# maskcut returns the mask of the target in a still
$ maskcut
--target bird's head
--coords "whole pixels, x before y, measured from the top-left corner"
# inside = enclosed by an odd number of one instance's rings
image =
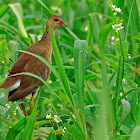
[[[68,27],[68,26],[63,20],[60,16],[54,15],[52,15],[48,20],[49,23],[52,29],[55,29],[60,26],[64,27]]]

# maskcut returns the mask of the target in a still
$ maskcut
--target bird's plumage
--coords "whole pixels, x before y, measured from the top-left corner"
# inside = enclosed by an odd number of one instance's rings
[[[8,77],[6,80],[0,87],[8,90],[9,92],[8,101],[16,101],[20,99],[22,99],[32,93],[40,86],[42,86],[42,82],[39,80],[33,77],[26,75],[17,75],[19,76]],[[61,26],[67,27],[67,24],[63,22],[62,18],[58,16],[54,15],[50,17],[47,23],[46,29],[40,41],[36,42],[26,49],[26,51],[39,55],[46,59],[47,61],[51,63],[51,57],[53,48],[52,45],[50,33],[49,28],[49,24],[50,25],[53,32],[55,35],[55,31],[56,27]],[[29,72],[37,75],[41,77],[46,80],[49,76],[51,71],[44,63],[37,58],[31,55],[24,53],[22,53],[19,57],[16,63],[14,64],[9,73],[8,76],[12,76],[11,75],[23,72]],[[54,21],[57,19],[59,22]]]

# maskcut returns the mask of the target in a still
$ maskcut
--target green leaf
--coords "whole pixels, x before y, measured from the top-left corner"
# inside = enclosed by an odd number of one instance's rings
[[[96,127],[97,119],[93,114],[91,110],[89,108],[85,108],[84,110],[85,114],[85,118],[88,123],[94,128]],[[99,106],[98,104],[97,106]]]
[[[52,31],[50,26],[49,25],[51,37],[53,46],[54,55],[58,69],[60,74],[62,83],[64,87],[64,89],[69,99],[69,100],[73,106],[73,104],[72,95],[68,81],[66,74],[64,69],[62,60],[58,47]]]
[[[10,8],[12,9],[18,20],[18,25],[20,32],[24,37],[28,37],[28,36],[25,29],[23,22],[23,12],[22,5],[20,3],[16,3],[14,4],[9,4]]]
[[[83,140],[83,138],[79,131],[77,131],[77,127],[73,124],[74,125],[64,124],[65,128],[66,126],[66,131],[62,139],[63,140]]]
[[[24,129],[25,125],[26,125],[27,121],[29,118],[29,116],[26,117],[19,121],[19,123],[18,123],[11,128],[7,134],[6,140],[15,140],[16,137],[21,130]]]
[[[0,23],[1,27],[4,27],[4,29],[16,34],[20,36],[21,37],[23,37],[19,31],[14,27],[7,23],[1,20],[0,19]]]
[[[133,131],[131,135],[130,140],[139,140],[140,134],[140,126],[136,126]]]
[[[117,74],[116,85],[115,99],[116,101],[116,112],[118,108],[118,102],[121,89],[123,76],[124,68],[124,61],[122,56],[120,56],[119,65]]]
[[[20,104],[22,103],[20,102],[18,102],[16,103],[10,107],[8,111],[6,113],[4,117],[4,119],[7,119],[8,115]]]
[[[99,38],[100,29],[99,25],[101,25],[99,23],[100,19],[99,21],[99,16],[95,13],[94,15],[93,13],[88,15],[89,17],[89,18],[90,32],[94,35],[95,41],[98,42]]]
[[[99,140],[103,139],[105,140],[109,139],[109,135],[108,133],[109,129],[114,129],[116,118],[115,114],[112,107],[113,107],[112,104],[110,97],[110,92],[108,88],[107,73],[106,64],[104,55],[105,45],[107,38],[109,34],[112,29],[112,25],[118,20],[115,21],[104,26],[100,32],[99,39],[99,46],[101,58],[102,77],[102,82],[103,84],[101,96],[99,101],[101,104],[100,110],[99,110],[98,114],[99,116],[97,122],[96,129],[96,133],[95,139]],[[110,121],[109,125],[105,123],[108,119],[109,123]],[[106,117],[107,119],[106,121]]]
[[[0,18],[1,18],[6,14],[9,9],[9,6],[8,5],[4,5],[1,9],[0,7]]]
[[[123,110],[121,119],[119,123],[120,126],[126,119],[129,115],[131,111],[131,107],[129,102],[123,99],[120,101],[122,102],[122,106]]]
[[[34,128],[36,128],[40,126],[44,125],[48,123],[54,122],[54,120],[43,120],[36,122],[34,126]]]
[[[127,42],[126,41],[122,41],[122,47],[125,60],[126,59],[128,54],[128,49]],[[115,46],[118,56],[119,55],[123,54],[122,53],[121,47],[120,43],[117,43]]]
[[[0,120],[1,120],[10,126],[14,126],[14,124],[10,121],[6,120],[1,117],[0,116]]]
[[[86,81],[86,88],[91,99],[94,104],[98,104],[97,93],[96,92],[91,90],[91,89],[87,83]]]
[[[48,137],[47,140],[56,140],[56,139],[55,132],[53,135],[52,132],[51,132]]]
[[[61,80],[59,80],[63,82],[62,83],[63,89],[66,94],[66,95],[68,98],[71,104],[72,108],[74,112],[78,122],[79,122],[80,127],[80,129],[79,126],[76,124],[78,128],[78,130],[79,128],[81,132],[82,126],[81,119],[80,119],[78,111],[77,111],[73,100],[71,91],[67,76],[66,77],[66,72],[65,72],[62,60],[57,44],[54,36],[50,26],[49,26],[51,37],[52,42],[53,46],[54,55],[58,70],[60,74]],[[82,131],[81,133],[84,135],[84,134]],[[75,121],[74,119],[73,117],[73,121]]]
[[[7,104],[7,99],[4,92],[0,92],[0,105],[5,106],[6,102]],[[0,75],[0,80],[2,81],[2,79]],[[2,82],[0,82],[1,84]]]
[[[38,3],[44,8],[48,15],[49,16],[53,15],[53,13],[41,0],[37,0]]]
[[[26,140],[24,139],[29,140],[30,140],[32,136],[33,131],[35,123],[36,116],[37,108],[38,105],[41,92],[40,92],[38,96],[38,98],[35,105],[33,110],[29,118],[29,120],[28,120],[24,130],[21,137],[21,140]]]
[[[73,32],[68,28],[63,29],[68,32],[73,38],[73,39],[78,40],[80,40],[80,38]]]
[[[83,127],[83,131],[84,133],[86,128],[85,126],[85,122],[84,107],[84,84],[85,68],[85,59],[86,45],[86,41],[84,40],[76,40],[74,43],[74,69],[75,77],[76,91],[78,103],[78,107],[82,123]]]
[[[2,63],[2,62],[7,64],[9,60],[10,54],[10,52],[6,52],[8,53],[1,53],[0,56],[0,63]],[[4,50],[9,50],[8,47],[6,40],[2,39],[4,40],[1,40],[0,47],[0,52]]]
[[[129,102],[131,106],[131,116],[132,116],[135,123],[137,126],[139,123],[139,118],[140,110],[140,106],[138,100],[138,94],[139,94],[137,90],[135,90],[131,91],[131,92],[128,96],[127,94],[127,99]]]

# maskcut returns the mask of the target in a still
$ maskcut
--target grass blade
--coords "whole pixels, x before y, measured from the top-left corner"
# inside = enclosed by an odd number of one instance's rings
[[[1,9],[0,7],[0,18],[1,18],[6,14],[9,9],[9,6],[8,5],[4,5]]]
[[[20,104],[21,104],[21,102],[17,102],[17,104],[16,102],[13,106],[12,105],[6,113],[4,117],[4,119],[7,119],[8,115]]]
[[[49,16],[53,15],[52,11],[40,0],[37,0],[37,1],[45,10],[48,14]]]
[[[23,37],[18,31],[16,28],[1,20],[0,23],[1,27],[3,27],[7,30],[9,30],[9,31],[14,33],[20,36],[21,37]]]
[[[86,130],[85,122],[84,107],[84,84],[85,68],[85,59],[86,45],[86,41],[84,40],[76,40],[74,43],[74,68],[75,78],[76,90],[78,105],[78,107],[81,119],[83,127],[83,131],[86,132],[85,130]]]
[[[32,112],[29,118],[29,120],[28,120],[24,130],[22,134],[21,140],[26,140],[24,139],[29,140],[30,140],[32,136],[32,133],[34,128],[36,116],[37,108],[40,96],[40,93],[42,92],[40,92],[36,103]]]
[[[115,95],[116,105],[116,111],[117,111],[118,107],[118,102],[121,88],[120,90],[120,88],[122,84],[123,70],[125,69],[123,67],[124,63],[123,58],[124,57],[120,56],[119,66],[117,74],[116,85],[116,91]],[[117,112],[116,112],[116,113],[117,113]]]
[[[112,104],[111,102],[110,95],[108,87],[107,74],[106,65],[104,55],[104,49],[107,38],[109,34],[112,29],[112,26],[116,21],[113,22],[108,24],[103,27],[100,33],[99,38],[99,46],[101,57],[102,74],[102,80],[103,86],[101,95],[100,99],[99,103],[100,101],[101,106],[98,113],[99,115],[97,122],[96,129],[96,139],[99,140],[103,139],[105,140],[109,139],[110,136],[109,136],[108,132],[110,129],[113,130],[115,125],[115,121],[116,121],[115,115],[112,108]],[[102,136],[101,134],[102,132]],[[107,123],[108,122],[110,123]]]
[[[58,69],[59,72],[61,77],[62,83],[64,85],[65,91],[68,97],[70,102],[71,102],[72,105],[74,105],[72,97],[72,95],[68,81],[66,74],[64,69],[62,60],[59,50],[57,46],[57,44],[51,29],[49,25],[51,37],[53,46],[54,55]]]
[[[7,135],[6,140],[15,140],[16,137],[21,130],[24,129],[26,123],[29,118],[29,116],[26,117],[21,120],[20,121],[20,122],[13,126],[9,131]]]
[[[14,126],[14,124],[10,121],[6,120],[1,117],[0,116],[0,120],[4,122],[10,126]]]
[[[23,11],[22,7],[20,3],[17,3],[13,4],[9,4],[10,8],[12,9],[18,20],[18,25],[20,32],[24,37],[28,37],[28,36],[25,29],[23,22],[23,18],[22,20],[23,16]]]
[[[55,59],[58,69],[58,70],[60,74],[61,79],[63,87],[64,87],[64,91],[66,94],[66,95],[68,98],[71,104],[72,108],[74,112],[78,122],[81,128],[79,129],[82,129],[82,124],[78,111],[76,109],[75,104],[73,100],[71,90],[69,84],[64,68],[62,60],[57,44],[52,31],[50,25],[49,27],[51,36],[53,47],[54,55]],[[84,135],[84,132],[81,134]]]

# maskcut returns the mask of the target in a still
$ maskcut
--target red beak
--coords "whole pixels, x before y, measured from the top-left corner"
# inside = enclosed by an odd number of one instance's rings
[[[68,23],[67,25],[62,19],[60,22],[60,26],[64,27],[68,27]]]

